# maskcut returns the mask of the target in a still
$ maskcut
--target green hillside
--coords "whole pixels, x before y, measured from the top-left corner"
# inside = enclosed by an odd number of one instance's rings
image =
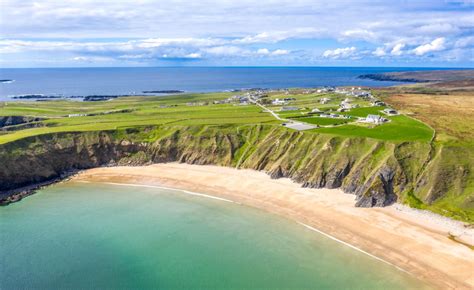
[[[67,171],[111,164],[136,165],[153,162],[176,161],[197,164],[211,164],[264,170],[274,177],[289,177],[310,187],[340,188],[356,195],[356,206],[383,206],[396,201],[474,223],[473,173],[474,149],[462,146],[452,147],[433,140],[433,129],[421,122],[406,115],[385,116],[388,122],[377,125],[359,122],[357,118],[372,114],[383,115],[384,106],[373,107],[368,100],[356,99],[352,101],[356,108],[340,113],[338,118],[324,118],[310,112],[314,109],[336,113],[334,107],[348,97],[332,93],[317,94],[291,90],[289,94],[278,92],[271,93],[259,100],[281,117],[282,121],[253,103],[222,102],[237,93],[191,94],[162,97],[127,97],[101,102],[54,101],[40,102],[10,102],[0,104],[0,115],[7,124],[0,128],[0,163],[7,165],[0,168],[1,190],[7,191],[20,186],[54,178]],[[303,131],[297,131],[281,125],[291,120],[320,125],[319,128]],[[270,104],[276,98],[291,98],[287,105],[297,107],[296,111],[281,111],[281,106]],[[12,116],[22,116],[23,120],[12,124]],[[321,105],[321,98],[331,98],[330,102]]]

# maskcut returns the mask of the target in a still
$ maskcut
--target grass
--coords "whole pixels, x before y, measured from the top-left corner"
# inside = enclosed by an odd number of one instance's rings
[[[391,122],[373,127],[369,127],[366,125],[354,125],[350,124],[343,126],[328,128],[322,128],[314,129],[313,132],[347,136],[352,136],[367,137],[376,139],[398,141],[422,141],[429,142],[433,135],[432,129],[421,122],[403,115],[389,117]]]
[[[338,125],[346,123],[350,121],[351,120],[345,119],[328,118],[318,117],[302,117],[304,118],[299,118],[295,120],[306,122],[312,124],[320,125],[324,126],[329,125]]]
[[[377,126],[354,122],[354,118],[350,119],[322,118],[307,114],[315,107],[323,111],[335,110],[346,96],[334,94],[301,94],[292,90],[289,95],[270,94],[269,98],[296,98],[287,105],[303,108],[299,111],[285,112],[276,112],[282,117],[323,126],[332,125],[338,126],[305,130],[299,149],[303,157],[310,144],[305,142],[314,138],[338,136],[363,137],[396,143],[407,142],[421,142],[425,145],[433,139],[433,128],[437,131],[434,147],[443,146],[445,154],[452,152],[441,160],[438,168],[449,169],[437,178],[427,179],[427,184],[442,185],[444,180],[457,180],[452,187],[446,189],[442,198],[438,198],[432,203],[427,202],[428,193],[409,193],[404,196],[404,201],[414,207],[426,209],[459,219],[472,222],[474,198],[470,192],[474,192],[474,180],[473,175],[474,151],[470,149],[458,153],[460,149],[474,148],[474,98],[472,93],[460,92],[451,93],[447,95],[391,94],[389,88],[374,92],[384,95],[385,101],[404,113],[397,116],[386,116],[381,112],[385,107],[372,107],[367,100],[353,99],[352,103],[360,106],[342,114],[355,117],[365,117],[370,114],[382,115],[391,121]],[[165,134],[167,126],[185,126],[195,128],[211,127],[222,132],[224,127],[238,130],[248,127],[265,127],[264,132],[275,131],[288,133],[278,120],[255,105],[213,104],[213,100],[222,100],[228,98],[233,93],[210,93],[208,94],[188,94],[158,97],[127,97],[101,102],[84,102],[61,100],[42,102],[9,102],[0,103],[0,116],[29,116],[47,118],[37,123],[44,126],[35,128],[25,128],[14,131],[0,131],[0,144],[6,143],[32,136],[61,132],[83,132],[103,130],[113,130],[127,134],[126,128],[132,129],[152,126],[156,128],[149,133],[143,132],[143,140],[153,141]],[[235,166],[257,149],[253,144],[255,136],[248,139],[243,147],[235,153]],[[385,162],[384,158],[392,153],[384,145],[377,151],[372,153],[370,161],[374,163]],[[102,114],[93,116],[68,117],[69,114]],[[328,104],[321,104],[319,100],[324,97],[332,99]],[[207,105],[191,106],[187,103],[202,103]],[[434,176],[438,169],[434,168],[429,173]],[[305,161],[295,158],[296,165]],[[130,111],[119,113],[114,111],[125,109]],[[292,151],[282,147],[282,153]],[[374,173],[365,171],[364,175],[369,175]],[[267,126],[252,126],[256,124],[264,124]],[[409,174],[411,170],[405,169],[405,173]],[[276,110],[279,106],[269,106]],[[405,164],[404,160],[399,160],[400,164]],[[406,167],[416,167],[407,163]]]
[[[225,93],[187,94],[157,97],[126,97],[100,102],[84,102],[65,100],[58,100],[43,102],[8,102],[0,103],[0,116],[18,115],[48,118],[40,123],[44,126],[40,127],[0,133],[0,144],[6,143],[26,137],[56,132],[110,130],[151,125],[156,126],[167,124],[182,125],[229,125],[266,124],[278,126],[282,123],[255,105],[240,106],[233,104],[213,104],[213,100],[222,100],[234,94]],[[318,125],[343,125],[335,128],[321,128],[312,132],[349,136],[362,136],[385,140],[419,140],[428,141],[432,134],[429,128],[417,121],[403,116],[391,117],[392,122],[373,128],[343,124],[349,120],[313,117],[307,114],[311,109],[316,108],[323,110],[335,109],[346,96],[335,94],[302,94],[293,89],[289,95],[270,94],[269,99],[284,98],[296,98],[288,104],[299,107],[304,109],[294,112],[282,112],[278,114],[284,118],[297,118],[301,121]],[[364,117],[370,114],[379,114],[384,107],[361,107],[342,114]],[[354,99],[353,103],[358,103],[362,106],[369,106],[368,101]],[[102,114],[93,116],[68,117],[69,114]],[[319,100],[324,97],[332,99],[329,103],[322,105]],[[114,112],[125,108],[131,112],[119,113]],[[201,103],[206,105],[189,106],[189,103]],[[275,110],[279,106],[270,106]]]
[[[446,144],[457,144],[474,146],[474,91],[469,90],[465,91],[447,91],[447,93],[442,95],[430,95],[404,92],[399,94],[396,90],[394,93],[386,92],[385,100],[394,105],[394,107],[428,124],[436,130],[436,141]]]
[[[368,117],[366,116],[370,114],[375,115],[379,115],[384,116],[384,115],[381,111],[386,107],[381,106],[378,106],[374,107],[364,107],[354,108],[347,112],[340,113],[340,114],[353,116],[358,117]]]

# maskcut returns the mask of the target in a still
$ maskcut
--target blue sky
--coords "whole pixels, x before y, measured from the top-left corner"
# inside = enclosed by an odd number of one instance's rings
[[[133,66],[365,66],[474,67],[474,0],[424,0],[380,1],[376,0],[334,1],[302,0],[195,0],[164,0],[156,1],[138,0],[94,1],[90,0],[58,1],[0,0],[0,67],[80,67]]]

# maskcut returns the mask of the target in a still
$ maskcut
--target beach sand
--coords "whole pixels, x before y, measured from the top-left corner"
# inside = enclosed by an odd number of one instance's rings
[[[354,195],[344,193],[336,189],[315,189],[303,188],[287,178],[273,179],[263,172],[223,167],[168,163],[137,167],[111,167],[86,170],[74,177],[73,181],[86,182],[98,182],[170,187],[214,196],[261,209],[290,218],[312,230],[319,231],[360,251],[391,264],[440,289],[474,289],[474,250],[468,246],[474,244],[474,229],[466,227],[461,223],[428,212],[416,210],[397,204],[383,208],[354,208]],[[452,235],[457,240],[463,243],[454,241]]]

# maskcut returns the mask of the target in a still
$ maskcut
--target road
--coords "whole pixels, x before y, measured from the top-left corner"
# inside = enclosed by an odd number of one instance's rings
[[[272,110],[269,109],[263,105],[257,102],[256,100],[250,99],[250,103],[251,102],[263,109],[264,112],[268,112],[269,113],[277,119],[277,120],[285,122],[284,126],[292,129],[300,131],[314,129],[318,127],[316,126],[301,122],[297,122],[292,120],[282,118]]]

